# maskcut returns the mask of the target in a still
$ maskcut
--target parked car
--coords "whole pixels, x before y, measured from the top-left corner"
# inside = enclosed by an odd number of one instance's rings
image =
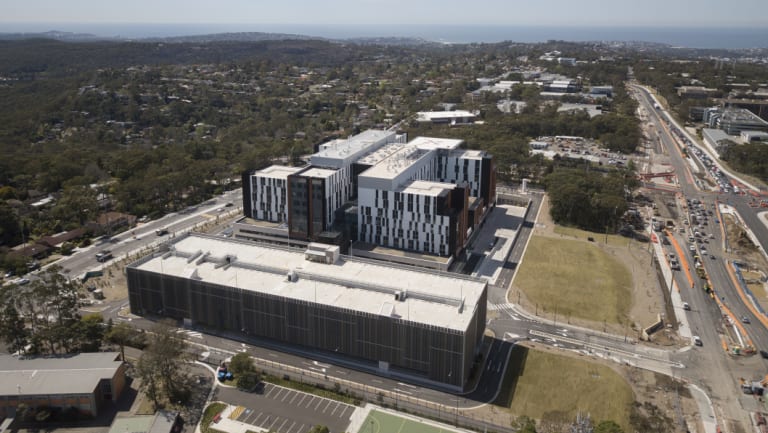
[[[759,352],[762,358],[768,359],[768,351],[764,350],[760,350]]]
[[[698,336],[693,336],[693,341],[696,346],[703,346],[703,343],[700,337]]]
[[[682,305],[684,310],[689,311],[691,310],[691,308],[689,304],[690,303],[685,302],[684,301]]]

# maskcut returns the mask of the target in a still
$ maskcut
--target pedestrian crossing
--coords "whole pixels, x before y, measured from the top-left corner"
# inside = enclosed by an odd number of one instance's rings
[[[202,333],[194,331],[183,329],[180,329],[176,330],[177,335],[178,334],[182,334],[188,338],[195,338],[202,339],[203,337]]]
[[[515,304],[511,303],[499,303],[499,304],[488,302],[488,311],[497,311],[501,313],[504,318],[509,318],[513,320],[518,321],[532,322],[534,321],[521,314],[515,310]]]

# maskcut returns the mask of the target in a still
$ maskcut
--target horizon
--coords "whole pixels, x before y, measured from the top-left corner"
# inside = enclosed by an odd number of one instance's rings
[[[672,26],[560,25],[518,25],[434,24],[384,24],[374,25],[352,24],[260,23],[249,24],[225,23],[147,23],[31,22],[27,23],[0,23],[0,34],[60,32],[92,35],[103,38],[132,39],[187,37],[227,33],[278,33],[329,39],[380,38],[419,38],[434,42],[462,44],[469,43],[496,43],[506,41],[524,43],[535,43],[557,40],[573,42],[612,41],[657,43],[681,47],[707,49],[735,49],[768,48],[768,27],[749,27],[745,26],[723,27],[698,26],[692,27]]]

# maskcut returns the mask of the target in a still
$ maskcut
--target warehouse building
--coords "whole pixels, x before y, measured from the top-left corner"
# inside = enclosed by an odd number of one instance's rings
[[[41,408],[69,411],[73,411],[77,414],[96,417],[104,405],[118,400],[125,386],[125,366],[119,359],[119,354],[115,352],[85,353],[56,357],[22,358],[9,355],[0,355],[0,418],[18,416],[17,411],[21,403],[34,412]]]
[[[176,239],[158,254],[141,259],[126,268],[130,304],[133,314],[158,315],[218,329],[258,337],[347,357],[384,375],[412,378],[461,391],[467,383],[474,360],[479,350],[485,326],[487,289],[485,281],[460,275],[431,272],[339,255],[339,247],[312,243],[305,251],[196,234],[191,234]]]

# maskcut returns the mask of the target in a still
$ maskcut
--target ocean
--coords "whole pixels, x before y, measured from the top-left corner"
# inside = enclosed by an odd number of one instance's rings
[[[323,25],[301,24],[181,24],[79,23],[0,23],[0,32],[42,32],[52,30],[93,34],[106,37],[136,38],[181,36],[230,32],[263,32],[297,34],[337,39],[361,37],[418,37],[428,40],[447,43],[491,43],[504,41],[523,42],[543,42],[549,40],[582,41],[638,41],[662,43],[689,48],[768,48],[768,28],[747,28],[595,27],[531,26],[430,25]]]

